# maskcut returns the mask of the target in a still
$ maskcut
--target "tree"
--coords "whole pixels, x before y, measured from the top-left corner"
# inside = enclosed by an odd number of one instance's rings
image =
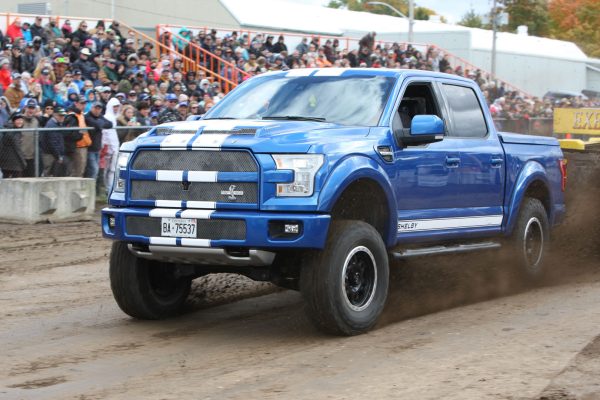
[[[537,36],[547,36],[549,32],[548,0],[505,0],[501,1],[504,7],[504,11],[508,13],[509,17],[509,23],[501,29],[505,31],[515,32],[518,26],[523,25],[527,25],[529,34]]]
[[[548,10],[550,18],[549,28],[551,37],[563,40],[572,41],[579,45],[588,56],[593,57],[600,57],[600,2],[597,0],[552,0],[549,4]]]
[[[462,19],[458,22],[458,25],[461,25],[466,27],[477,28],[482,28],[483,24],[481,16],[474,11],[474,9],[470,9],[467,13],[463,15]]]

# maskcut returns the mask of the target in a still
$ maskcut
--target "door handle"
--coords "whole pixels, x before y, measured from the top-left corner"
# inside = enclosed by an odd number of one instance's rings
[[[459,166],[460,162],[460,158],[458,157],[453,157],[447,156],[446,159],[446,166],[449,168],[456,168]]]
[[[503,163],[503,159],[501,158],[492,158],[491,160],[491,164],[492,168],[497,168],[501,167]]]

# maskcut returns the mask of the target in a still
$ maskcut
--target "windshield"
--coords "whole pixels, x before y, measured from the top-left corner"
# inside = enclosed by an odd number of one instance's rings
[[[224,98],[204,119],[230,118],[239,119],[288,119],[324,121],[344,125],[375,126],[379,121],[395,79],[391,77],[358,75],[348,76],[313,76],[289,77],[282,74],[253,78]]]

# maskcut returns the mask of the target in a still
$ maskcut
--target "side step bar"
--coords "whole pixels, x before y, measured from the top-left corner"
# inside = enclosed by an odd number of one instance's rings
[[[493,242],[486,242],[467,244],[461,244],[445,246],[436,246],[403,250],[392,252],[390,253],[393,258],[398,259],[404,259],[422,256],[437,255],[446,254],[467,252],[483,250],[500,248],[501,244],[497,242]]]

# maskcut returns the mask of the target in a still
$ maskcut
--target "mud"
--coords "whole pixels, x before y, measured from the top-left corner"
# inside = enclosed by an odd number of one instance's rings
[[[390,298],[377,329],[366,335],[349,338],[328,337],[315,330],[304,315],[300,294],[231,274],[211,275],[195,280],[185,315],[166,321],[134,321],[122,313],[113,301],[107,275],[109,242],[101,238],[98,222],[24,226],[0,225],[0,321],[0,399],[178,399],[185,398],[214,399],[283,398],[316,399],[376,398],[453,399],[600,399],[599,383],[600,369],[600,255],[596,246],[600,231],[589,215],[596,208],[592,193],[557,233],[551,258],[552,274],[538,287],[528,286],[511,274],[494,253],[421,259],[392,265]]]

